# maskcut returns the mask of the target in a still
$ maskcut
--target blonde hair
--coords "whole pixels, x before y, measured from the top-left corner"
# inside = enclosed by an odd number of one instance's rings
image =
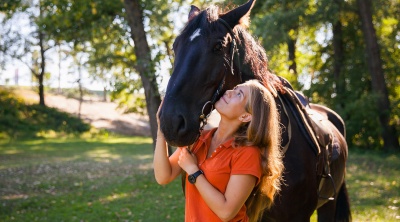
[[[284,168],[280,146],[280,137],[279,116],[274,98],[269,90],[256,80],[250,80],[242,84],[250,87],[250,91],[245,110],[252,115],[252,121],[244,124],[240,127],[235,136],[235,145],[253,145],[258,147],[261,151],[261,155],[262,175],[259,183],[255,188],[250,196],[246,201],[247,211],[250,221],[258,221],[264,210],[268,209],[272,206],[274,198],[280,189],[282,177],[282,173]]]

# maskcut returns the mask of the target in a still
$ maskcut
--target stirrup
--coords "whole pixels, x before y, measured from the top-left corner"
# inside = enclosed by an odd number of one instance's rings
[[[326,175],[322,175],[322,178],[329,178],[332,184],[334,190],[334,194],[333,197],[325,197],[320,195],[320,188],[317,193],[319,198],[324,199],[331,200],[335,200],[336,194],[336,187],[333,179],[331,175],[332,174],[328,174]]]

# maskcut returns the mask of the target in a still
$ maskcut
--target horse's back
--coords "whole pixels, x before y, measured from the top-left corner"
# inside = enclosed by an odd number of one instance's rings
[[[343,136],[345,138],[346,136],[346,132],[344,120],[340,117],[341,116],[331,109],[325,106],[317,104],[311,103],[309,103],[310,108],[313,110],[317,111],[322,115],[326,115],[327,118],[336,128]]]

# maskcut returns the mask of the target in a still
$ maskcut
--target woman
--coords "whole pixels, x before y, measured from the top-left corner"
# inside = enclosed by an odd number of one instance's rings
[[[158,129],[157,141],[154,156],[154,166],[155,178],[159,184],[167,184],[174,180],[183,169],[186,173],[185,202],[185,221],[257,221],[263,210],[271,206],[274,196],[280,187],[283,168],[282,158],[279,147],[280,138],[278,113],[274,99],[270,92],[256,80],[251,80],[228,91],[216,102],[215,107],[221,117],[218,127],[207,131],[203,131],[199,139],[191,146],[191,150],[185,147],[179,148],[168,158],[167,145],[162,132]]]

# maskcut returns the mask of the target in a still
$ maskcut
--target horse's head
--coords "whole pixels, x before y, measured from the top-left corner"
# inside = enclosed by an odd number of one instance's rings
[[[199,134],[199,130],[204,116],[207,116],[212,110],[212,106],[227,89],[231,89],[242,81],[241,71],[244,62],[242,61],[244,57],[240,53],[241,49],[239,47],[240,41],[237,36],[237,26],[247,18],[250,11],[255,1],[250,1],[224,14],[219,14],[217,6],[212,6],[201,12],[197,7],[192,6],[189,16],[189,20],[184,29],[176,39],[173,46],[175,55],[174,69],[168,84],[162,108],[160,112],[161,129],[164,134],[167,141],[170,145],[177,146],[190,145],[196,140]]]

